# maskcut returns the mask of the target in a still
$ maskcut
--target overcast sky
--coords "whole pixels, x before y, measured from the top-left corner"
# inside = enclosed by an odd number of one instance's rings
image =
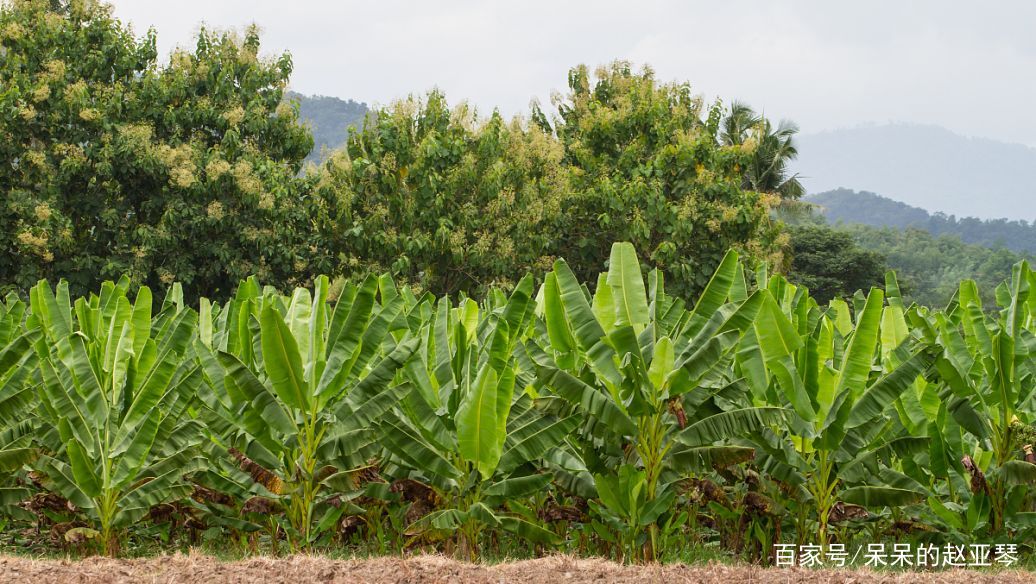
[[[294,61],[293,89],[305,93],[330,95],[378,104],[439,86],[453,103],[465,98],[485,112],[497,106],[507,115],[524,111],[533,97],[548,103],[551,91],[564,89],[568,67],[580,63],[595,65],[621,59],[651,65],[662,80],[690,81],[696,91],[709,97],[741,98],[773,117],[790,117],[808,133],[872,122],[902,121],[937,124],[957,132],[1036,146],[1036,3],[1029,0],[982,2],[956,0],[840,2],[820,1],[710,1],[566,2],[562,0],[482,1],[202,0],[114,0],[117,16],[132,23],[138,35],[155,26],[163,54],[176,45],[189,45],[201,22],[220,28],[259,24],[267,54],[291,51]]]

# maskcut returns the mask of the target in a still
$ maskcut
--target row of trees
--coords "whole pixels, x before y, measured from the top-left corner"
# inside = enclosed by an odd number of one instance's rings
[[[282,288],[305,283],[317,272],[356,276],[384,270],[435,293],[479,292],[527,270],[542,272],[563,255],[584,278],[606,260],[610,241],[631,240],[650,262],[670,272],[675,293],[698,292],[727,249],[738,248],[748,260],[783,265],[787,240],[768,217],[781,198],[797,198],[802,190],[785,166],[794,153],[791,125],[775,126],[743,105],[707,104],[684,84],[660,84],[651,72],[619,62],[593,72],[577,66],[550,115],[535,105],[526,116],[507,121],[496,112],[485,118],[466,105],[451,107],[437,91],[373,112],[340,152],[319,168],[302,169],[314,142],[285,93],[292,68],[291,57],[261,58],[256,30],[241,35],[201,30],[193,50],[179,49],[159,64],[154,31],[139,38],[113,16],[110,5],[92,1],[15,0],[0,11],[0,189],[0,285],[24,291],[41,278],[67,278],[73,293],[85,293],[103,280],[128,274],[132,280],[158,289],[180,280],[188,293],[226,298],[239,280],[251,274]]]
[[[583,66],[569,72],[569,93],[555,100],[556,114],[551,118],[534,106],[528,119],[505,120],[496,111],[484,121],[466,104],[450,109],[443,95],[433,92],[424,100],[412,98],[378,112],[322,170],[317,200],[325,223],[318,230],[331,240],[329,249],[342,251],[345,265],[365,273],[387,270],[439,293],[482,290],[492,284],[511,284],[508,279],[529,269],[541,272],[558,256],[569,258],[580,277],[591,277],[593,269],[607,260],[610,239],[627,239],[672,273],[681,293],[699,290],[729,247],[749,248],[754,259],[780,260],[780,234],[768,223],[768,214],[779,198],[754,187],[760,139],[755,135],[770,131],[764,120],[737,128],[721,127],[725,112],[720,104],[706,105],[684,84],[659,84],[650,71],[636,73],[624,62],[591,72]]]

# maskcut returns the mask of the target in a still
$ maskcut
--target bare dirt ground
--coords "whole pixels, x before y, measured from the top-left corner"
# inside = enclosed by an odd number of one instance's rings
[[[646,582],[722,584],[749,583],[809,583],[832,582],[850,584],[928,582],[935,583],[979,582],[983,583],[1034,584],[1036,573],[1017,571],[983,572],[959,570],[928,573],[883,573],[863,570],[845,571],[793,569],[766,569],[748,566],[622,566],[609,561],[577,559],[563,556],[493,565],[467,564],[437,556],[359,560],[334,560],[320,557],[258,558],[228,562],[201,555],[174,555],[147,559],[114,560],[97,558],[74,561],[0,557],[0,582],[7,583],[185,583],[283,583],[288,584],[344,582],[397,583],[427,582],[438,583],[490,583],[507,582],[563,584],[582,582],[612,582],[635,583]]]

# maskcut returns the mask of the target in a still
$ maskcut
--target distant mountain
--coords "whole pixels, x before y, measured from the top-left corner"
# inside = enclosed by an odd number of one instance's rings
[[[820,211],[830,223],[860,224],[878,227],[917,228],[930,232],[933,236],[946,235],[958,236],[965,243],[977,244],[992,248],[1002,247],[1018,252],[1036,253],[1036,225],[1023,220],[1017,221],[1003,219],[985,220],[972,217],[958,218],[940,213],[931,214],[923,209],[890,199],[871,192],[838,189],[807,196],[805,200],[820,207]]]
[[[815,193],[846,187],[876,192],[930,211],[938,210],[955,216],[1036,220],[1036,149],[1023,145],[962,136],[937,126],[900,124],[866,126],[797,136],[799,154],[797,168],[809,193]]]
[[[326,154],[344,144],[348,136],[348,127],[360,128],[370,108],[364,103],[327,96],[308,96],[290,91],[287,98],[299,101],[301,122],[309,124],[314,137],[314,149],[306,160],[317,163],[324,159]]]

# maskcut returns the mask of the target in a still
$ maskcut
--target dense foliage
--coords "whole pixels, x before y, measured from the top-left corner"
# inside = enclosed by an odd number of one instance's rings
[[[325,165],[317,189],[324,211],[320,227],[327,249],[338,254],[340,269],[353,274],[390,272],[436,293],[481,292],[494,283],[514,285],[513,275],[532,268],[547,270],[562,214],[561,201],[568,181],[560,165],[562,154],[559,144],[537,127],[525,128],[518,121],[507,123],[497,114],[482,122],[473,111],[463,106],[451,110],[442,95],[433,91],[425,100],[410,99],[374,113],[362,131],[352,135],[346,147]]]
[[[37,528],[5,533],[23,545],[62,545],[118,553],[127,542],[183,545],[203,539],[258,549],[346,548],[387,553],[424,545],[468,558],[488,553],[512,556],[560,550],[640,561],[675,558],[706,545],[727,554],[768,563],[776,542],[1013,542],[1030,553],[1036,527],[1036,406],[1036,273],[1022,262],[996,291],[997,306],[983,305],[974,282],[965,281],[945,312],[905,305],[891,273],[884,287],[824,306],[782,277],[747,272],[734,251],[727,254],[694,306],[666,292],[661,271],[644,276],[631,243],[613,245],[608,266],[592,296],[565,261],[558,260],[537,291],[530,276],[519,279],[509,296],[493,288],[480,303],[424,294],[382,275],[332,288],[325,277],[286,296],[248,279],[229,302],[186,304],[178,286],[160,303],[142,286],[133,298],[126,278],[73,301],[66,282],[34,286],[28,306],[12,294],[0,306],[0,512],[12,527],[28,522]]]
[[[158,64],[154,32],[139,39],[111,15],[111,7],[89,0],[55,3],[44,0],[18,0],[0,6],[0,160],[0,285],[26,290],[41,278],[66,278],[74,294],[84,294],[104,279],[130,274],[134,282],[164,287],[177,279],[189,290],[224,297],[238,281],[253,272],[278,285],[290,285],[303,264],[310,234],[297,174],[313,140],[297,122],[297,113],[281,98],[293,65],[286,54],[275,61],[260,60],[258,34],[252,29],[243,38],[201,30],[194,51],[177,50],[163,67]]]
[[[880,254],[858,245],[850,233],[820,225],[803,225],[790,228],[792,261],[788,275],[789,279],[808,288],[819,303],[825,303],[835,298],[849,299],[857,290],[865,290],[882,283],[886,270],[884,257]]]
[[[5,198],[0,214],[0,283],[23,293],[39,278],[66,277],[73,293],[83,294],[104,279],[125,274],[156,289],[179,280],[187,291],[227,299],[235,283],[252,273],[279,287],[305,283],[319,272],[357,276],[385,271],[436,293],[482,293],[495,285],[512,286],[514,273],[545,272],[555,257],[566,256],[582,278],[606,260],[610,240],[625,239],[672,273],[674,290],[694,294],[729,247],[739,248],[752,261],[780,261],[785,241],[767,215],[779,197],[763,192],[783,189],[784,161],[794,154],[787,127],[774,134],[761,116],[739,121],[736,141],[720,136],[721,105],[705,106],[686,84],[659,84],[650,70],[635,72],[624,62],[591,73],[583,66],[569,72],[569,93],[558,98],[556,113],[550,118],[535,106],[526,120],[479,116],[467,106],[449,107],[439,92],[372,112],[338,154],[311,175],[299,174],[314,143],[285,89],[292,67],[289,56],[262,60],[254,28],[241,37],[201,29],[194,50],[176,50],[165,65],[158,64],[154,32],[138,39],[112,15],[110,6],[92,1],[18,0],[0,8],[0,82],[0,156],[12,162],[0,169]],[[322,143],[343,113],[364,115],[362,104],[306,99],[303,103]],[[763,166],[773,169],[762,184],[756,175]]]
[[[361,274],[385,270],[436,293],[479,292],[494,284],[513,285],[513,274],[547,269],[554,257],[565,256],[580,277],[587,278],[606,260],[611,239],[626,239],[673,275],[674,289],[689,293],[700,290],[729,247],[740,247],[751,259],[779,259],[782,241],[767,215],[777,198],[741,187],[755,150],[748,144],[723,145],[717,136],[723,109],[717,104],[707,109],[686,85],[659,84],[650,71],[635,72],[623,62],[590,74],[584,66],[570,71],[568,93],[559,97],[553,121],[535,107],[529,120],[505,121],[497,112],[483,120],[465,105],[450,109],[443,96],[435,91],[422,100],[412,98],[375,113],[370,120],[324,168],[318,190],[324,209],[321,230],[348,273]]]
[[[832,223],[858,224],[878,227],[913,228],[925,230],[936,236],[948,235],[957,237],[965,243],[976,244],[992,248],[1004,248],[1021,253],[1036,253],[1036,225],[1023,220],[994,219],[986,220],[970,217],[957,217],[940,213],[931,214],[924,210],[868,192],[857,192],[847,189],[838,189],[808,196],[807,201],[818,206],[821,213]]]
[[[497,113],[482,118],[465,105],[450,108],[438,92],[375,111],[363,128],[364,104],[283,93],[292,68],[289,56],[262,60],[255,30],[242,36],[201,30],[193,50],[177,50],[164,65],[158,63],[153,31],[138,39],[111,15],[111,7],[92,1],[17,0],[0,7],[0,156],[11,162],[0,167],[0,289],[25,292],[40,278],[65,278],[79,295],[122,273],[157,290],[179,280],[188,292],[226,300],[239,280],[253,273],[278,287],[309,283],[317,272],[355,277],[386,272],[435,293],[480,295],[495,285],[510,288],[515,273],[545,273],[555,257],[567,257],[577,275],[587,280],[607,258],[608,241],[625,238],[670,274],[672,291],[695,295],[727,249],[738,248],[749,265],[765,261],[778,272],[792,268],[790,237],[770,217],[773,207],[787,215],[803,188],[788,166],[797,154],[792,123],[773,124],[743,103],[707,106],[683,84],[664,84],[620,61],[591,74],[584,66],[570,70],[568,93],[557,96],[552,116],[534,106],[526,119],[505,120]],[[915,233],[891,234],[855,228],[857,243],[873,247],[901,272],[907,297],[929,305],[943,305],[963,277],[978,278],[989,302],[992,287],[1019,258],[1002,251],[988,252]],[[818,196],[832,218],[848,208],[858,220],[921,224],[934,233],[955,232],[967,240],[1025,247],[1033,228],[1024,222],[957,220],[898,205],[870,194],[838,191]],[[861,288],[859,273],[876,271],[870,256],[835,257],[821,249],[822,236],[800,242],[795,276],[822,299]],[[311,175],[299,175],[304,155],[316,152],[293,104],[297,99],[320,144],[338,145],[350,124],[359,129],[341,152]],[[856,259],[868,259],[853,273],[846,272]],[[809,248],[829,257],[818,263]]]
[[[563,204],[564,220],[555,254],[569,260],[580,277],[589,279],[606,259],[611,240],[627,240],[671,275],[674,292],[690,295],[699,292],[730,247],[745,249],[747,258],[778,262],[781,250],[767,216],[777,197],[742,188],[742,182],[758,151],[751,144],[724,145],[720,139],[720,124],[725,112],[718,102],[707,107],[687,84],[660,84],[650,69],[634,73],[628,63],[619,62],[591,73],[583,66],[569,71],[569,93],[555,98],[558,111],[553,128],[563,146],[566,166],[570,170],[573,193]],[[533,117],[541,126],[548,126],[541,113],[534,111]]]
[[[900,277],[907,297],[927,306],[944,307],[951,299],[962,279],[973,279],[978,283],[983,295],[983,300],[987,305],[993,303],[995,286],[1010,272],[1011,266],[1024,259],[1034,260],[1034,254],[1018,254],[1003,248],[992,249],[981,245],[963,243],[958,237],[950,235],[936,236],[927,231],[915,228],[899,229],[851,225],[843,228],[862,248],[876,252],[885,258],[889,268],[896,270]]]

